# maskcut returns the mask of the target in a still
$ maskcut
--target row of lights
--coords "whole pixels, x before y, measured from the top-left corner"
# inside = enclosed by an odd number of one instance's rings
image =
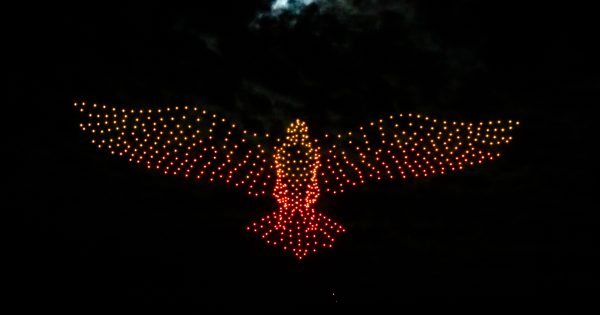
[[[249,194],[256,196],[268,194],[272,188],[268,186],[272,181],[271,169],[272,165],[270,157],[260,143],[256,133],[250,133],[229,122],[225,119],[199,108],[186,106],[162,109],[119,110],[105,105],[74,103],[81,113],[83,120],[79,125],[82,130],[90,133],[92,137],[91,142],[100,149],[104,149],[112,154],[125,158],[129,161],[166,174],[213,181],[220,181],[238,187],[245,187]]]
[[[513,138],[508,134],[520,123],[516,121],[493,121],[474,123],[439,120],[416,114],[409,113],[397,115],[371,122],[365,127],[359,126],[358,130],[332,136],[326,134],[321,144],[327,157],[322,161],[323,165],[320,173],[325,192],[335,194],[342,193],[345,189],[364,183],[369,180],[421,178],[453,171],[459,171],[471,166],[477,165],[500,156],[499,147],[510,142]]]

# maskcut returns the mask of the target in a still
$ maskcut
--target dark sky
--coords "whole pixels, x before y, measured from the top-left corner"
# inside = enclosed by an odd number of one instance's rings
[[[349,1],[326,1],[292,10],[270,13],[270,1],[199,1],[193,6],[150,1],[135,5],[106,6],[103,2],[14,9],[8,41],[15,40],[9,64],[11,99],[26,114],[7,118],[22,126],[8,137],[4,150],[16,152],[21,166],[11,185],[8,210],[24,215],[25,228],[15,235],[19,263],[17,291],[25,306],[170,305],[225,309],[245,304],[256,310],[323,303],[335,308],[348,304],[396,304],[515,300],[534,301],[581,299],[597,290],[597,245],[591,240],[598,227],[591,195],[598,166],[593,152],[598,140],[591,135],[600,93],[600,84],[590,8],[563,5],[524,5],[522,1]],[[202,104],[253,129],[278,134],[293,118],[304,118],[314,132],[341,131],[382,115],[410,111],[455,120],[518,119],[522,125],[501,160],[468,171],[439,178],[367,185],[343,196],[323,197],[317,206],[349,229],[334,248],[299,262],[292,256],[267,246],[242,229],[246,224],[274,210],[275,204],[270,198],[253,199],[227,187],[160,176],[135,167],[92,148],[78,128],[78,117],[71,107],[74,101],[98,102],[126,109],[188,104]]]

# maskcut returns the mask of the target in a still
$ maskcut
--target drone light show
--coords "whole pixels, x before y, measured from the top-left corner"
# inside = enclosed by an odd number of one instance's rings
[[[337,195],[369,182],[379,180],[404,180],[424,178],[464,170],[499,158],[502,147],[512,141],[511,133],[520,124],[516,120],[493,120],[476,122],[446,121],[415,113],[400,113],[370,121],[352,130],[336,134],[311,135],[308,123],[298,119],[290,123],[288,129],[277,135],[259,134],[248,131],[225,118],[196,106],[179,106],[159,108],[131,109],[83,103],[74,103],[81,116],[80,128],[90,136],[90,142],[99,149],[145,168],[167,175],[226,184],[243,190],[253,197],[271,195],[280,207],[270,214],[247,225],[245,229],[256,234],[270,246],[278,247],[300,259],[326,248],[330,248],[347,229],[314,207],[320,195]]]

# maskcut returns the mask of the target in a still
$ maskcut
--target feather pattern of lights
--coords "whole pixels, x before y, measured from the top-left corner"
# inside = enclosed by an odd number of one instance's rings
[[[283,139],[274,139],[268,134],[251,133],[215,114],[194,106],[180,106],[152,109],[121,109],[96,104],[74,103],[82,118],[80,128],[91,135],[91,143],[99,148],[143,167],[170,175],[222,183],[243,189],[250,195],[258,197],[271,194],[277,202],[279,209],[248,225],[246,229],[259,235],[267,244],[280,247],[301,259],[324,248],[331,248],[338,235],[346,231],[344,227],[316,210],[314,206],[321,193],[335,195],[373,180],[404,180],[421,178],[458,171],[499,158],[501,146],[512,142],[512,130],[519,125],[519,121],[489,121],[476,123],[440,120],[413,113],[392,115],[369,123],[354,130],[334,135],[326,134],[319,138],[310,138],[307,123],[298,119],[290,124]]]

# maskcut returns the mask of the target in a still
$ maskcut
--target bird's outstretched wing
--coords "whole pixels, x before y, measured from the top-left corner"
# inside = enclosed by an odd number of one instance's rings
[[[226,183],[238,187],[244,187],[250,195],[263,195],[270,191],[274,183],[274,172],[269,154],[260,142],[268,138],[268,134],[259,136],[248,132],[224,118],[200,108],[192,106],[183,106],[148,109],[126,109],[94,104],[74,103],[81,116],[80,128],[91,136],[91,142],[97,147],[136,164],[167,174]]]
[[[454,121],[437,120],[424,115],[414,114],[400,114],[373,121],[352,131],[334,135],[326,135],[318,140],[322,154],[321,164],[319,175],[322,191],[334,194],[340,193],[351,187],[362,184],[370,180],[419,178],[456,171],[500,157],[500,147],[512,140],[511,131],[520,123],[511,120],[503,121],[488,121],[475,123]]]

